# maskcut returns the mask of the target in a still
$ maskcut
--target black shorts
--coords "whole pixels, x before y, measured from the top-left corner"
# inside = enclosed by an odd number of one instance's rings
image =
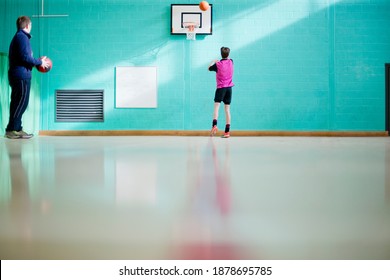
[[[222,102],[227,105],[230,105],[232,97],[232,87],[227,87],[225,88],[218,88],[215,93],[214,103],[215,102],[220,103]]]

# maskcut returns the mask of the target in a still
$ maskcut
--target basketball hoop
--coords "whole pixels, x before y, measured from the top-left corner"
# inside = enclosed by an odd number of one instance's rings
[[[183,27],[187,29],[186,34],[186,39],[189,40],[196,40],[196,29],[199,28],[199,24],[194,22],[183,22]]]

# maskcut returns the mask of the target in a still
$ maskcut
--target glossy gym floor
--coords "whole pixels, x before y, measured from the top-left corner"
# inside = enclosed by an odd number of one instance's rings
[[[228,139],[204,137],[140,137],[45,137],[41,136],[26,140],[0,139],[0,259],[126,259],[130,260],[215,259],[323,260],[334,259],[390,259],[390,137],[232,137]]]

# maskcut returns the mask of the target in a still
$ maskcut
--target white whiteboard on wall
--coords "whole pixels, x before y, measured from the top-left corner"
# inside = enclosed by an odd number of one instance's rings
[[[116,97],[115,104],[116,108],[157,108],[157,67],[116,67],[115,76],[115,85]]]

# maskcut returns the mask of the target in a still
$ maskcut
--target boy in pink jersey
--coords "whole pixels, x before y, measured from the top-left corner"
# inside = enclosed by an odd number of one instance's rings
[[[234,84],[232,80],[234,71],[233,60],[229,58],[230,49],[226,47],[221,47],[221,55],[222,59],[218,61],[213,61],[210,65],[208,69],[216,72],[216,78],[217,88],[215,93],[214,104],[214,111],[213,118],[212,127],[210,135],[214,136],[218,130],[217,126],[217,122],[220,104],[222,101],[225,106],[226,121],[225,132],[223,138],[230,138],[230,124],[231,122],[230,107],[232,96],[232,88]]]

